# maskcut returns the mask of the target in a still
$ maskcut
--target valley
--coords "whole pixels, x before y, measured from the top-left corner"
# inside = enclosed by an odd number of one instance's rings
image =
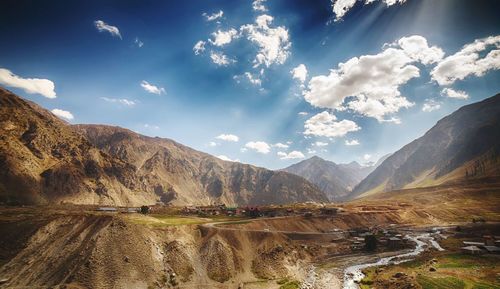
[[[459,252],[461,241],[481,239],[483,234],[498,234],[500,220],[499,205],[500,179],[485,188],[473,184],[444,188],[438,194],[424,190],[397,193],[410,194],[415,198],[423,198],[431,193],[436,196],[433,202],[425,203],[418,202],[406,203],[397,198],[384,198],[341,204],[324,205],[317,203],[267,207],[259,207],[262,216],[194,213],[187,213],[184,207],[153,207],[148,214],[100,211],[97,206],[59,205],[14,208],[4,207],[0,210],[1,246],[0,274],[3,287],[37,286],[44,287],[64,285],[70,288],[318,288],[352,288],[344,286],[345,269],[354,264],[370,263],[384,256],[392,256],[408,252],[414,246],[411,240],[389,245],[384,236],[415,236],[439,226],[443,236],[435,240],[446,250],[439,251],[426,239],[424,252],[412,261],[398,265],[384,265],[382,270],[370,267],[364,270],[366,277],[360,281],[361,288],[367,284],[377,284],[376,288],[403,288],[401,284],[413,284],[414,288],[442,288],[424,286],[436,278],[448,278],[454,274],[454,268],[442,269],[436,264],[438,273],[431,275],[427,270],[429,260],[436,259],[437,264],[445,264]],[[489,266],[494,273],[499,269],[495,255],[485,254],[477,266]],[[368,231],[378,236],[378,245],[375,251],[365,251],[365,237]],[[489,273],[481,283],[500,286],[493,272]],[[473,280],[472,274],[456,269],[467,280]],[[411,268],[419,268],[424,274],[418,276],[410,272]],[[405,277],[394,280],[389,277],[403,271]],[[467,235],[456,231],[457,225],[462,228],[461,232],[478,231]],[[438,201],[438,196],[445,196],[439,201],[447,207],[432,204]],[[464,203],[468,204],[466,210],[459,209]]]

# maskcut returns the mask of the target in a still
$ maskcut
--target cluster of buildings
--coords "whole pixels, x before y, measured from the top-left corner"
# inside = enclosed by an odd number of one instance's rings
[[[394,250],[405,248],[408,244],[407,239],[404,238],[403,234],[402,234],[396,230],[393,224],[389,229],[381,228],[377,226],[370,228],[366,228],[360,229],[360,228],[349,230],[348,232],[350,239],[350,248],[353,250],[361,250],[365,248],[366,242],[366,238],[373,236],[375,236],[377,245],[388,248]]]
[[[234,206],[227,206],[224,204],[216,204],[209,206],[186,206],[181,211],[182,214],[191,215],[210,215],[215,216],[219,215],[234,216],[259,217],[269,217],[292,216],[297,216],[301,215],[307,217],[311,217],[315,215],[334,215],[338,213],[338,208],[320,208],[316,210],[312,210],[307,208],[295,208],[280,206],[246,206],[240,207]]]
[[[463,241],[464,247],[461,248],[461,251],[466,254],[474,255],[487,254],[500,254],[500,236],[485,235],[483,238],[483,242]]]

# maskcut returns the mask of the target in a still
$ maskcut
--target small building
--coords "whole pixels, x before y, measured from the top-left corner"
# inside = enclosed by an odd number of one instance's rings
[[[494,246],[486,246],[488,245],[481,247],[485,249],[487,253],[492,254],[500,254],[500,247]]]
[[[466,246],[484,246],[485,244],[481,242],[464,241],[463,241],[463,244]]]
[[[481,249],[480,249],[476,246],[471,245],[471,246],[462,247],[461,249],[462,253],[472,255],[479,255],[483,253]]]
[[[402,247],[403,243],[402,239],[396,237],[392,237],[388,239],[387,242],[388,247],[394,249],[398,249]]]
[[[107,212],[117,212],[117,208],[115,207],[100,207],[96,210],[98,211]]]
[[[495,244],[495,238],[494,240],[493,236],[489,235],[485,235],[484,237],[483,235],[484,244],[487,246],[494,246]]]

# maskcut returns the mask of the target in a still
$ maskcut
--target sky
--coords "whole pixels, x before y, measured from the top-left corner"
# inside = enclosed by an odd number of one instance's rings
[[[500,2],[496,0],[336,0],[264,0],[246,1],[224,0],[158,1],[147,0],[69,1],[4,0],[0,2],[0,85],[42,106],[72,124],[85,123],[117,125],[145,135],[168,138],[227,160],[233,160],[273,169],[279,169],[314,155],[339,163],[355,161],[366,164],[395,151],[422,135],[440,119],[462,106],[493,96],[500,91]]]

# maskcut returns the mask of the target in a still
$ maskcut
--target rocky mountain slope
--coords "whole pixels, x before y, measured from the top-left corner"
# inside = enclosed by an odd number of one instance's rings
[[[231,204],[276,204],[309,201],[307,200],[326,201],[325,195],[315,186],[300,177],[284,172],[277,172],[240,163],[224,161],[205,153],[197,151],[168,139],[147,137],[122,128],[98,125],[76,125],[75,128],[87,137],[93,144],[106,153],[133,165],[136,173],[142,180],[148,180],[148,183],[158,183],[152,190],[164,200],[185,203],[192,203],[196,200],[202,200],[204,204],[216,201]]]
[[[439,185],[443,183],[487,176],[500,175],[499,157],[500,151],[500,93],[480,102],[462,107],[450,115],[442,119],[423,136],[410,143],[389,157],[357,186],[349,197],[354,198],[404,188],[414,188]]]
[[[81,204],[98,204],[131,205],[153,204],[158,201],[169,202],[176,204],[209,204],[213,202],[225,202],[231,204],[277,204],[310,201],[327,201],[326,197],[318,188],[302,178],[285,172],[276,172],[243,164],[223,161],[215,157],[194,150],[167,139],[149,138],[121,128],[105,126],[72,126],[57,118],[50,112],[31,102],[24,100],[0,87],[0,203],[40,203],[69,202]]]
[[[338,200],[343,198],[351,192],[352,188],[368,175],[376,166],[363,166],[356,162],[352,162],[347,164],[337,164],[333,162],[325,160],[317,156],[312,157],[283,169],[284,171],[298,175],[303,177],[319,187],[327,195],[330,200]]]

